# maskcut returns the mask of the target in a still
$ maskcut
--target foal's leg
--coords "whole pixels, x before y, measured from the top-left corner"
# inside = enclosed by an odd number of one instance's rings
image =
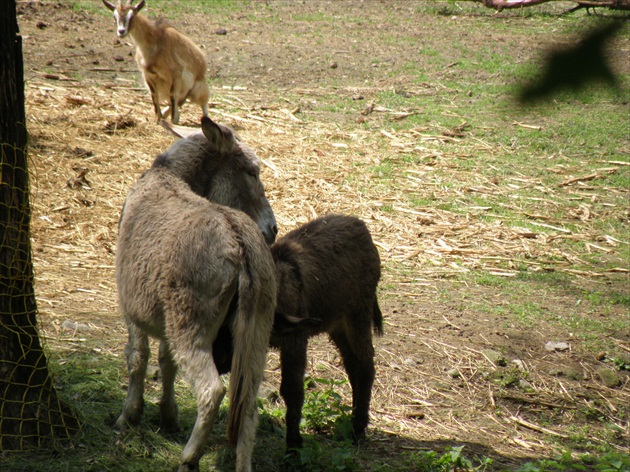
[[[206,443],[226,390],[222,383],[212,357],[212,347],[210,343],[210,346],[199,346],[196,350],[188,349],[177,352],[177,356],[184,371],[197,397],[197,418],[191,435],[181,455],[181,461],[180,472],[198,471],[199,461],[203,454]]]
[[[331,333],[332,340],[340,350],[352,389],[353,397],[353,409],[352,422],[354,439],[357,441],[365,437],[365,430],[369,421],[369,409],[372,387],[375,375],[374,360],[374,350],[371,335],[371,324],[372,323],[355,323],[353,327]]]
[[[287,410],[286,415],[286,441],[288,449],[298,448],[302,447],[303,440],[300,434],[299,427],[301,419],[304,400],[304,376],[306,367],[307,337],[296,336],[291,338],[284,338],[281,350],[281,370],[282,374],[280,392],[285,402]]]
[[[177,371],[177,366],[170,351],[170,347],[167,341],[163,340],[160,343],[158,356],[162,381],[162,398],[160,404],[160,408],[161,424],[162,428],[169,432],[179,431],[180,427],[178,419],[178,409],[175,397],[174,386],[175,378]]]
[[[129,321],[128,326],[128,342],[125,348],[129,377],[127,396],[122,413],[116,421],[115,427],[121,431],[127,428],[127,424],[136,425],[139,423],[142,413],[144,403],[143,396],[147,365],[150,352],[148,336],[133,324]]]

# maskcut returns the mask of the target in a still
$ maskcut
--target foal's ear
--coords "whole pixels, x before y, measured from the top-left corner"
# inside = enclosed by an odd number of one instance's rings
[[[220,154],[231,154],[237,146],[234,135],[228,127],[216,123],[206,116],[203,116],[201,122],[201,127],[204,135],[212,148]]]

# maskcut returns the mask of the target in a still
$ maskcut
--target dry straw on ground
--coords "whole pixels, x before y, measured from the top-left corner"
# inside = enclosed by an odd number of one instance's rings
[[[541,231],[514,226],[497,218],[481,218],[492,213],[492,207],[470,207],[467,214],[410,205],[408,195],[430,193],[436,202],[450,192],[502,195],[523,187],[539,187],[544,184],[524,175],[499,184],[474,175],[462,177],[464,188],[445,188],[433,174],[436,167],[450,167],[453,157],[447,143],[465,138],[452,131],[435,134],[423,129],[395,132],[386,125],[406,111],[369,109],[382,117],[384,142],[363,129],[315,120],[305,121],[299,110],[300,104],[265,99],[246,90],[215,90],[212,117],[233,127],[257,152],[265,164],[262,176],[282,233],[319,215],[331,212],[355,214],[367,221],[381,254],[384,271],[381,290],[386,302],[386,337],[377,341],[377,371],[372,414],[374,444],[395,439],[413,450],[419,441],[463,440],[487,445],[489,439],[500,453],[513,456],[541,454],[550,448],[541,436],[564,437],[563,429],[543,428],[522,416],[521,407],[529,414],[535,410],[555,411],[562,424],[570,423],[576,409],[592,406],[592,397],[605,399],[600,413],[624,430],[626,419],[615,416],[630,396],[626,389],[609,396],[609,390],[592,382],[588,387],[567,386],[563,380],[544,375],[545,359],[523,359],[536,392],[512,397],[484,380],[493,365],[480,349],[445,341],[444,332],[463,333],[462,320],[423,312],[422,300],[437,295],[439,280],[474,269],[510,278],[525,266],[529,271],[554,270],[597,279],[627,274],[627,268],[614,269],[613,273],[572,270],[574,263],[584,263],[580,253],[555,243],[565,237],[584,242],[583,246],[605,252],[627,243],[594,230],[588,199],[577,207],[568,230],[565,221],[545,216],[556,206],[582,192],[588,197],[588,181],[618,170],[624,163],[604,162],[595,174],[568,177],[562,186],[544,189],[548,197],[538,201],[540,214],[533,214],[528,204],[521,213]],[[38,301],[44,333],[51,348],[79,349],[86,335],[99,337],[99,352],[120,356],[126,332],[116,310],[116,292],[113,274],[117,218],[128,188],[172,140],[153,120],[145,92],[129,81],[98,87],[68,81],[33,80],[27,86],[33,201],[33,232]],[[317,339],[310,352],[311,376],[346,378],[337,352],[323,339]],[[420,164],[388,185],[365,171],[387,160],[395,161],[412,152]],[[468,154],[510,152],[476,140],[468,144]],[[269,359],[266,382],[279,386],[279,361],[276,352]],[[494,407],[501,401],[510,415],[497,416]],[[583,376],[595,378],[593,368],[582,363]],[[196,125],[187,106],[183,115],[188,125]],[[317,96],[318,90],[304,90],[304,96]],[[570,184],[575,188],[570,197],[563,189]],[[608,191],[627,194],[627,189],[612,188]],[[340,389],[349,400],[348,386]],[[82,325],[63,322],[78,319]],[[444,374],[447,365],[452,376]]]

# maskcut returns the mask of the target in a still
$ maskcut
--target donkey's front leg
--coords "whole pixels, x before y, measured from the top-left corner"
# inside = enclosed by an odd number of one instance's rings
[[[125,430],[128,424],[135,425],[139,423],[142,413],[144,404],[143,395],[148,360],[150,352],[148,336],[129,321],[128,326],[128,342],[125,348],[129,377],[127,396],[122,413],[116,421],[115,428],[121,431]]]

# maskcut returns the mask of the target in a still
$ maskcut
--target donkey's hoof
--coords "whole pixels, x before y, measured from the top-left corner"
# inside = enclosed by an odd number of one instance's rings
[[[182,427],[179,421],[177,420],[164,420],[160,422],[160,429],[167,433],[176,433],[181,431]]]
[[[122,416],[120,416],[117,420],[113,427],[114,431],[120,434],[124,434],[124,433],[128,432],[132,425],[127,419],[126,417]]]

